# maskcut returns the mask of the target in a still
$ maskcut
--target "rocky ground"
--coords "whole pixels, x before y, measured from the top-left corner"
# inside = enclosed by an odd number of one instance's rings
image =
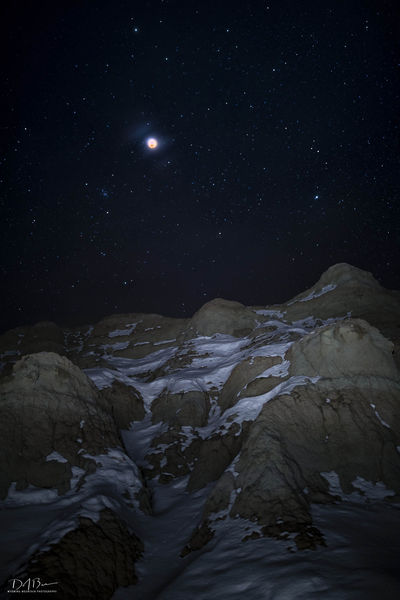
[[[368,273],[344,263],[330,267],[313,287],[282,305],[250,307],[218,298],[206,304],[189,320],[142,314],[112,315],[93,325],[64,330],[50,321],[15,329],[0,336],[1,375],[0,382],[0,470],[1,572],[6,598],[12,577],[24,582],[30,577],[55,583],[61,598],[105,598],[176,599],[242,598],[244,591],[251,600],[330,598],[398,598],[400,582],[391,558],[399,549],[400,515],[400,293],[386,290]]]

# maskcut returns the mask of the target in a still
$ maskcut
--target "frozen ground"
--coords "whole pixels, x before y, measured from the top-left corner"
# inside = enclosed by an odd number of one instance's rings
[[[251,523],[241,520],[226,520],[219,523],[216,535],[201,551],[193,552],[183,559],[178,556],[199,518],[208,488],[194,494],[185,493],[186,479],[180,479],[169,485],[151,484],[154,503],[154,515],[135,519],[134,528],[145,544],[145,556],[135,565],[139,580],[138,585],[128,588],[121,588],[113,595],[113,600],[190,600],[289,600],[398,600],[400,593],[399,559],[400,555],[400,510],[384,503],[356,504],[346,501],[330,506],[313,506],[314,523],[325,535],[327,547],[312,551],[293,551],[294,544],[290,540],[280,541],[263,538],[241,542],[242,538],[256,528]],[[0,529],[8,532],[0,550],[0,562],[3,570],[9,564],[10,555],[19,561],[23,553],[38,542],[38,531],[49,528],[61,516],[57,504],[26,506],[0,512]]]
[[[136,566],[140,583],[130,588],[121,588],[113,595],[113,600],[189,600],[270,600],[397,600],[400,596],[400,573],[398,568],[400,553],[400,510],[384,504],[358,504],[342,502],[332,506],[313,506],[314,524],[324,532],[327,545],[316,550],[295,551],[292,541],[278,541],[264,538],[241,541],[255,527],[251,523],[241,520],[226,520],[219,523],[215,537],[200,551],[192,553],[182,560],[179,555],[198,518],[207,489],[191,496],[184,491],[185,479],[168,486],[154,485],[155,516],[143,518],[139,533],[145,542],[145,556]]]

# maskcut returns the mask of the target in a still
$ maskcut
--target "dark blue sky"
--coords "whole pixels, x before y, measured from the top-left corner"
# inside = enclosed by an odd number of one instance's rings
[[[400,227],[399,181],[400,91],[399,10],[396,2],[368,1],[174,2],[170,1],[115,2],[14,2],[3,14],[3,54],[7,59],[3,74],[1,129],[6,139],[1,151],[2,255],[3,304],[1,329],[48,318],[64,324],[94,321],[109,313],[142,311],[185,317],[217,295],[255,305],[283,301],[312,284],[333,263],[345,261],[370,271],[387,287],[400,287],[399,267]],[[156,151],[147,150],[145,141],[151,135],[160,141]]]

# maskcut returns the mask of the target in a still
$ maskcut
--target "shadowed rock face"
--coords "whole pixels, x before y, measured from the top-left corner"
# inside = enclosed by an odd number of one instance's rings
[[[398,370],[393,358],[394,345],[381,334],[377,329],[360,319],[348,319],[348,320],[324,327],[296,342],[289,350],[287,357],[290,362],[289,374],[294,375],[306,375],[310,377],[318,376],[323,378],[356,377],[354,376],[367,377],[375,376],[398,380]]]
[[[64,598],[109,598],[117,587],[131,584],[136,581],[133,565],[143,550],[142,543],[121,520],[120,513],[133,519],[144,512],[151,513],[150,496],[143,483],[140,471],[125,452],[118,426],[128,426],[132,417],[144,412],[140,395],[129,390],[131,403],[127,403],[123,386],[114,386],[113,390],[120,388],[123,397],[117,402],[100,392],[83,372],[66,358],[50,352],[26,355],[14,365],[11,375],[2,378],[0,382],[0,436],[2,447],[0,455],[0,487],[5,509],[15,511],[30,504],[32,513],[39,515],[38,525],[29,522],[28,531],[37,526],[37,541],[32,548],[39,546],[25,570],[25,576],[45,578],[59,582],[58,590]],[[53,518],[44,528],[40,526],[40,518],[46,505]],[[20,561],[29,550],[29,545],[21,552]],[[50,550],[39,549],[50,546]]]
[[[257,522],[263,534],[279,537],[287,532],[299,532],[296,541],[299,548],[312,548],[323,541],[321,534],[311,523],[310,502],[330,503],[338,499],[337,493],[358,495],[367,482],[379,482],[386,491],[387,499],[400,501],[400,375],[393,358],[393,344],[383,337],[376,328],[359,319],[350,319],[320,328],[292,344],[285,357],[290,363],[289,376],[315,378],[314,382],[304,382],[285,395],[278,395],[265,404],[256,420],[249,426],[238,451],[233,470],[222,475],[208,498],[205,508],[201,528],[195,530],[187,548],[199,538],[199,531],[212,530],[213,515],[229,514],[231,518],[240,517]],[[337,483],[337,489],[330,489],[329,483]]]
[[[229,466],[240,450],[246,430],[246,426],[243,427],[243,435],[240,429],[235,422],[223,435],[215,435],[203,441],[200,445],[195,463],[188,482],[188,489],[192,491],[200,489],[209,483],[218,480]]]
[[[249,394],[249,388],[252,384],[253,389],[261,384],[260,375],[275,365],[282,363],[282,358],[279,356],[269,356],[267,357],[260,356],[256,357],[252,357],[241,362],[235,367],[225,384],[218,398],[218,403],[223,411],[235,405],[239,396],[257,395],[259,390]],[[264,380],[267,378],[261,378]]]
[[[396,449],[397,437],[395,433],[400,428],[400,406],[399,401],[400,387],[385,383],[382,387],[374,388],[373,383],[364,391],[350,387],[337,391],[334,386],[320,389],[318,385],[297,388],[291,395],[278,397],[265,405],[244,443],[236,469],[238,473],[235,483],[240,490],[231,509],[231,515],[239,514],[250,519],[256,518],[261,525],[271,527],[277,524],[311,524],[309,506],[312,501],[325,502],[333,499],[327,481],[320,473],[337,473],[343,493],[349,494],[358,490],[353,484],[360,477],[367,481],[383,482],[388,490],[388,498],[394,492],[400,495],[400,458]],[[372,399],[382,420],[387,419],[388,426],[384,426],[379,420],[371,406]]]
[[[108,600],[118,587],[131,585],[137,582],[134,565],[143,553],[143,544],[111,510],[103,509],[97,522],[87,518],[80,518],[79,526],[65,535],[60,541],[44,552],[33,555],[25,571],[18,576],[23,582],[29,577],[33,578],[38,577],[45,582],[58,582],[49,589],[57,589],[57,596],[67,600]]]
[[[241,337],[245,336],[253,330],[256,320],[253,311],[238,302],[230,301],[218,298],[206,303],[192,318],[189,325],[189,332],[196,332],[200,335],[210,336],[216,333],[226,334]]]
[[[169,394],[167,393],[160,395],[152,404],[151,408],[153,424],[162,421],[167,423],[171,426],[179,427],[184,426],[202,427],[207,423],[210,406],[208,395],[200,391],[189,391],[189,392],[177,394]]]
[[[147,459],[152,468],[146,473],[150,477],[159,476],[162,483],[168,483],[175,477],[190,475],[187,484],[187,491],[196,491],[219,479],[240,450],[246,426],[242,429],[234,422],[224,435],[215,434],[203,440],[200,436],[195,437],[189,445],[185,447],[186,437],[173,429],[154,439],[154,446],[164,445],[165,449],[161,453],[157,449],[148,454]]]
[[[5,498],[11,482],[16,482],[16,490],[25,488],[30,484],[38,487],[56,488],[60,494],[69,490],[72,474],[71,465],[91,471],[93,467],[92,461],[80,453],[81,448],[85,448],[85,454],[94,455],[103,453],[107,447],[120,446],[119,434],[111,415],[104,410],[98,391],[84,373],[67,359],[56,354],[44,352],[26,356],[16,363],[11,376],[2,379],[0,383],[0,433],[4,450],[1,454],[0,485],[1,498]],[[48,459],[55,451],[64,461]]]
[[[120,449],[124,451],[119,429],[123,426],[128,427],[133,418],[144,414],[143,403],[138,393],[130,388],[128,396],[130,402],[127,408],[126,389],[117,382],[111,391],[122,387],[121,395],[116,409],[106,394],[100,392],[83,372],[66,358],[53,353],[42,352],[24,357],[15,364],[11,375],[0,380],[0,434],[4,450],[0,455],[0,487],[2,498],[6,496],[12,482],[17,490],[23,490],[31,485],[41,488],[56,488],[59,494],[63,494],[71,489],[74,466],[87,475],[96,472],[96,456],[107,455],[110,449]],[[85,480],[82,474],[80,484]]]
[[[254,525],[252,536],[292,537],[300,550],[324,543],[323,532],[316,530],[311,517],[311,503],[331,504],[344,498],[352,502],[400,501],[400,390],[399,357],[400,295],[383,289],[371,274],[341,263],[329,269],[312,288],[280,306],[248,307],[219,298],[206,304],[189,320],[141,314],[113,315],[94,325],[61,332],[55,324],[43,323],[31,328],[18,328],[0,337],[2,360],[15,365],[0,380],[0,435],[5,449],[0,455],[0,492],[10,505],[22,490],[56,490],[70,512],[66,535],[44,537],[51,550],[38,549],[27,570],[34,575],[41,569],[62,581],[67,598],[109,598],[117,587],[135,582],[133,565],[143,548],[132,532],[142,511],[151,514],[151,500],[136,461],[151,482],[178,484],[187,498],[204,496],[204,503],[181,549],[183,556],[200,549],[218,535],[217,522],[222,519],[233,525],[238,516]],[[64,351],[73,361],[49,351],[23,356],[30,347],[62,345]],[[131,456],[127,455],[121,436],[128,440]],[[83,583],[83,571],[91,572],[87,583]],[[97,388],[79,366],[96,382]]]
[[[133,421],[141,421],[145,415],[143,400],[140,393],[132,387],[116,380],[111,386],[100,391],[101,395],[107,404],[107,408],[112,414],[118,430],[128,429]]]
[[[305,318],[312,315],[316,318],[325,319],[345,316],[349,313],[354,318],[362,318],[380,330],[393,341],[400,338],[400,304],[398,294],[389,290],[384,289],[374,278],[372,274],[345,263],[339,263],[329,268],[314,286],[294,298],[285,305],[287,319],[293,321]]]
[[[114,315],[105,318],[91,328],[88,334],[82,336],[81,332],[75,333],[75,337],[80,340],[79,351],[71,355],[71,360],[78,363],[83,368],[89,368],[97,365],[102,362],[102,356],[116,356],[125,358],[138,359],[143,358],[156,351],[174,345],[182,336],[189,319],[169,318],[154,314],[141,314],[133,313],[124,315]]]

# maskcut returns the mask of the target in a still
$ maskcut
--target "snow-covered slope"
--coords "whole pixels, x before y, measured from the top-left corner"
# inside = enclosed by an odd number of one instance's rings
[[[4,369],[0,384],[4,453],[2,468],[2,578],[37,576],[58,580],[64,598],[217,599],[257,599],[368,598],[397,598],[400,587],[394,556],[400,545],[400,377],[397,357],[400,304],[397,294],[383,289],[369,274],[347,265],[334,265],[315,286],[283,305],[250,307],[220,299],[205,304],[191,320],[139,314],[113,315],[97,324],[63,331],[51,322],[13,330],[0,337]]]

